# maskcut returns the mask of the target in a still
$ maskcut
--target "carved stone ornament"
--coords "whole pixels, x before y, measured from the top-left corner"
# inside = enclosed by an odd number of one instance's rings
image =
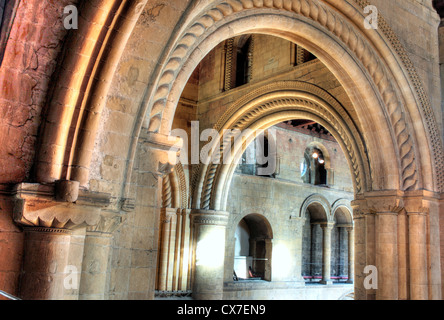
[[[100,213],[103,208],[109,205],[110,201],[109,195],[80,191],[76,203],[56,200],[54,185],[28,184],[24,183],[16,186],[14,191],[15,195],[13,214],[13,218],[16,223],[24,227],[36,227],[66,229],[75,229],[97,225],[100,221],[101,217]]]
[[[191,213],[192,221],[194,224],[203,225],[227,226],[228,222],[229,212],[210,210],[192,210]]]

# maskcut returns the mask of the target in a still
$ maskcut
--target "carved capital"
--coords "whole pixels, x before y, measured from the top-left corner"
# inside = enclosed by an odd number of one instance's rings
[[[365,199],[369,214],[398,214],[402,212],[404,208],[403,193],[399,191],[395,190],[395,191],[374,192],[365,194]]]
[[[173,208],[161,208],[161,212],[162,222],[164,224],[170,223],[172,218],[176,215],[177,215],[180,210],[181,209]]]
[[[208,225],[223,226],[227,226],[228,222],[229,213],[224,211],[206,210],[192,210],[191,213],[191,217],[193,224],[198,225]]]
[[[325,223],[321,223],[319,224],[322,229],[328,230],[332,230],[335,225],[335,223],[333,222],[323,222]]]
[[[101,210],[110,203],[109,195],[80,191],[77,197],[76,203],[56,200],[56,194],[54,185],[28,184],[23,183],[18,185],[14,189],[14,201],[13,218],[16,223],[24,227],[40,227],[45,228],[68,229],[72,230],[77,228],[93,226],[99,223]]]
[[[408,215],[418,214],[423,215],[429,215],[430,207],[433,206],[433,203],[438,204],[440,196],[438,194],[428,191],[422,190],[414,191],[406,193],[404,198],[405,208]]]

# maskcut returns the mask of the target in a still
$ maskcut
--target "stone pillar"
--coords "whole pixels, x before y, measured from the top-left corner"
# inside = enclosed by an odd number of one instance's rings
[[[323,231],[323,255],[322,253],[323,260],[322,275],[322,279],[321,283],[324,284],[329,285],[327,284],[332,284],[331,277],[331,232],[334,225],[335,224],[329,223],[320,224]]]
[[[82,266],[82,270],[79,291],[79,300],[105,300],[108,298],[106,294],[106,285],[110,273],[109,268],[111,248],[113,238],[112,233],[119,227],[123,220],[122,216],[102,213],[101,220],[98,225],[87,229],[84,245],[84,250]]]
[[[364,286],[364,280],[365,278],[364,269],[366,265],[367,256],[366,255],[366,243],[367,239],[366,234],[366,226],[365,213],[363,209],[362,202],[358,200],[356,200],[351,203],[353,209],[354,231],[354,294],[355,300],[367,300],[367,295],[366,290]]]
[[[171,250],[170,246],[175,244],[176,218],[176,213],[177,209],[171,208],[162,208],[161,234],[159,266],[158,276],[157,287],[159,291],[172,291],[172,278],[173,272],[172,267],[174,262],[172,254],[174,254],[174,250]]]
[[[29,227],[24,230],[25,235],[24,252],[20,293],[20,298],[27,300],[64,300],[64,281],[66,277],[66,270],[69,252],[70,241],[71,233],[67,230],[52,228]]]
[[[422,212],[408,212],[409,232],[409,251],[410,273],[410,298],[413,300],[428,300],[428,291],[427,244],[426,232],[427,217],[426,213]]]
[[[376,218],[377,241],[376,248],[376,264],[378,272],[378,288],[376,294],[377,300],[398,300],[398,273],[397,224],[397,214],[393,212],[388,211],[386,212],[378,212]]]
[[[352,226],[350,227],[346,227],[346,229],[348,237],[348,278],[347,283],[353,283],[354,281],[354,269],[355,265],[354,250],[355,246],[354,235],[354,230]]]
[[[310,245],[310,276],[314,277],[317,270],[317,264],[316,252],[317,254],[316,245],[316,233],[315,231],[317,224],[311,223],[310,226],[310,240],[311,238]]]
[[[264,264],[265,264],[264,273],[264,280],[271,281],[272,270],[271,265],[272,267],[272,248],[273,242],[272,244],[272,239],[265,239],[265,252],[266,252]]]
[[[409,294],[411,300],[429,300],[429,283],[428,250],[428,243],[427,238],[429,233],[428,230],[429,206],[429,201],[424,201],[422,195],[417,197],[406,197],[404,201],[408,219],[408,225],[409,277]]]
[[[195,254],[193,264],[193,274],[192,297],[196,300],[221,300],[223,297],[223,284],[224,268],[226,227],[228,222],[228,212],[208,210],[192,210],[191,213]]]
[[[398,300],[399,296],[399,278],[398,235],[398,214],[403,210],[402,192],[398,191],[376,191],[367,195],[366,198],[370,216],[374,216],[375,222],[375,264],[377,271],[378,282],[376,292],[376,300]]]

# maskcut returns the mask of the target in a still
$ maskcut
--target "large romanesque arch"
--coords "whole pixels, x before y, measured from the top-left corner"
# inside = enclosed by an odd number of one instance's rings
[[[260,33],[278,36],[300,44],[316,55],[338,79],[349,96],[357,115],[356,123],[352,123],[331,104],[315,99],[312,91],[308,101],[295,90],[286,90],[287,102],[271,96],[262,104],[239,103],[239,107],[266,109],[266,102],[276,107],[271,113],[247,120],[250,127],[264,128],[289,118],[306,117],[319,121],[333,132],[347,154],[354,178],[356,199],[353,205],[357,237],[355,243],[356,251],[361,253],[355,264],[357,277],[355,295],[358,299],[375,298],[383,299],[441,298],[439,227],[434,222],[440,211],[440,193],[444,192],[443,148],[433,111],[420,79],[402,44],[381,15],[378,30],[366,29],[363,24],[366,1],[304,0],[210,0],[177,4],[177,28],[167,30],[168,42],[159,49],[159,59],[147,69],[144,88],[134,118],[125,129],[129,139],[124,162],[121,166],[112,199],[118,211],[132,210],[133,175],[142,157],[149,159],[144,169],[157,177],[170,173],[171,165],[167,163],[165,154],[172,150],[168,138],[178,100],[191,73],[207,53],[223,40],[240,34]],[[154,19],[160,9],[150,8],[148,17],[140,17],[148,1],[113,0],[99,10],[95,2],[84,2],[81,32],[71,34],[59,62],[62,67],[55,78],[55,86],[48,95],[35,163],[33,180],[38,186],[18,186],[7,194],[15,200],[14,219],[17,224],[47,232],[59,231],[68,237],[60,222],[89,227],[90,232],[112,233],[115,223],[109,223],[100,212],[111,199],[89,192],[94,153],[100,153],[96,139],[103,130],[105,108],[117,67],[124,59],[129,38],[146,30],[135,26],[140,19]],[[217,229],[220,235],[227,218],[223,203],[230,179],[230,168],[226,166],[203,171],[194,193],[195,206],[191,214],[196,231],[195,241],[204,240],[209,230]],[[220,298],[222,285],[219,266],[213,270],[217,276],[209,279],[205,270],[196,268],[194,275],[196,298]],[[362,286],[364,265],[375,264],[380,269],[381,289],[377,292],[367,292]],[[39,297],[30,277],[23,287],[29,297]],[[221,124],[230,127],[240,118],[232,114]],[[27,201],[40,203],[39,210],[28,213]],[[133,76],[119,81],[129,86],[134,85]],[[55,210],[48,210],[46,206],[53,203],[55,197],[59,202]],[[400,222],[409,227],[411,231],[396,227]],[[162,21],[158,24],[165,27],[169,22]],[[398,255],[390,254],[387,247]]]
[[[129,165],[126,169],[126,186],[130,180],[132,165],[138,137],[143,129],[168,135],[174,114],[175,104],[190,74],[207,52],[222,40],[237,34],[260,32],[277,35],[300,43],[319,57],[340,80],[360,114],[361,124],[369,127],[363,131],[378,132],[385,137],[389,135],[392,139],[380,139],[373,137],[369,141],[370,145],[377,146],[381,143],[391,143],[384,146],[387,158],[399,160],[395,170],[402,177],[399,188],[405,190],[424,187],[429,190],[441,191],[441,180],[442,146],[429,100],[403,47],[384,19],[380,17],[380,27],[376,30],[365,30],[363,8],[367,3],[363,1],[354,4],[330,1],[220,1],[200,4],[198,8],[189,7],[182,25],[171,38],[166,50],[163,61],[153,75],[153,84],[147,88],[134,128],[133,139],[129,153]],[[77,122],[74,139],[69,138],[65,127],[51,124],[72,119],[73,110],[67,109],[62,113],[55,108],[49,110],[51,120],[43,134],[36,172],[38,181],[47,182],[65,179],[80,180],[82,185],[87,183],[94,142],[104,104],[103,98],[110,86],[109,81],[97,82],[96,86],[93,81],[83,100],[86,108],[81,120],[73,119]],[[141,1],[133,4],[121,4],[121,11],[128,12],[122,22],[126,33],[119,33],[119,37],[109,37],[104,45],[113,48],[109,53],[110,59],[103,57],[105,64],[96,71],[104,73],[96,76],[102,79],[113,71],[145,3]],[[364,112],[370,106],[380,106],[371,119]],[[79,74],[67,71],[65,83],[72,83]],[[392,182],[376,181],[377,188]],[[385,129],[375,128],[375,123],[386,125]],[[69,141],[78,142],[70,146],[62,146]],[[381,159],[375,159],[374,163],[389,163]],[[53,104],[68,104],[57,99]],[[122,197],[127,196],[128,189],[124,188]],[[66,95],[67,99],[74,99],[73,95]],[[411,119],[424,119],[417,122]],[[96,98],[97,102],[87,100]]]

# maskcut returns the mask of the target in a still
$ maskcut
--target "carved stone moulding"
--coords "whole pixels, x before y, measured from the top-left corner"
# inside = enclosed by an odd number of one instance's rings
[[[14,197],[13,220],[22,227],[33,228],[44,228],[72,230],[79,228],[98,225],[101,220],[101,210],[110,204],[110,196],[107,194],[96,193],[83,190],[79,190],[75,203],[64,200],[60,200],[56,195],[57,192],[54,184],[47,185],[23,183],[15,186],[12,195]]]
[[[428,215],[431,207],[435,204],[439,205],[442,196],[439,194],[434,192],[423,190],[406,191],[394,190],[387,190],[383,191],[379,191],[369,192],[359,196],[351,203],[354,211],[354,215],[381,214],[417,214]]]
[[[195,209],[197,210],[191,210],[191,212],[192,222],[197,225],[206,225],[223,226],[227,226],[228,223],[229,213],[224,211],[206,210],[199,210]]]

